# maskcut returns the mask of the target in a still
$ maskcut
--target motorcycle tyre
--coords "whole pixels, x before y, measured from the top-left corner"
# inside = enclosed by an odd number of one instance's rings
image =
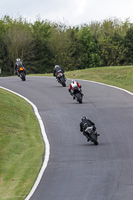
[[[96,145],[98,145],[97,137],[96,136],[92,134],[90,137],[91,141]]]
[[[25,73],[23,71],[21,74],[21,80],[24,81],[26,80],[25,75]]]
[[[75,95],[78,102],[81,103],[82,103],[82,97],[80,93],[76,93]]]
[[[62,78],[61,76],[60,81],[63,87],[66,87],[66,85],[65,81],[63,77]]]

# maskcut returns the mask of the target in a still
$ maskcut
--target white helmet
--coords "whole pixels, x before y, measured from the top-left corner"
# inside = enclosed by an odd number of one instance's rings
[[[73,78],[72,81],[72,83],[75,83],[76,82]]]
[[[17,57],[16,62],[19,62],[20,60],[20,58],[18,58]]]
[[[55,65],[55,68],[59,67],[59,65]]]

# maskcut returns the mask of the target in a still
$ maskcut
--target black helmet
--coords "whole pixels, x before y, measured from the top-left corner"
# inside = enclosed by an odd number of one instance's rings
[[[82,121],[88,118],[84,117],[86,116],[82,117]]]

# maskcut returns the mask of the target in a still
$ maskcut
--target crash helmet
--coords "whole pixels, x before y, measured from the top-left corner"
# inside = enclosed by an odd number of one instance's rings
[[[16,62],[19,62],[20,60],[20,58],[18,58],[17,57]]]
[[[55,65],[55,68],[59,67],[59,65]]]
[[[72,81],[72,83],[75,83],[76,82],[73,78]]]
[[[84,117],[86,116],[82,117],[82,121],[88,118]]]

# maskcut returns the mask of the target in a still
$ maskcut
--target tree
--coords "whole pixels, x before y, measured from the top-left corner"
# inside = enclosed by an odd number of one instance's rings
[[[125,45],[125,49],[126,47],[127,49],[125,57],[125,60],[126,64],[130,65],[133,64],[133,27],[130,27],[128,31],[127,32],[127,33],[125,37],[125,43],[124,41]]]
[[[109,35],[104,37],[104,39],[100,46],[101,57],[103,64],[103,66],[115,66],[120,65],[120,64],[122,61],[125,55],[125,50],[123,42],[123,40],[118,33],[115,33],[112,37]]]
[[[31,58],[32,50],[31,45],[32,47],[32,37],[30,28],[27,22],[23,22],[21,18],[17,21],[18,20],[10,20],[9,25],[8,23],[8,28],[5,35],[5,43],[7,48],[8,56],[8,64],[12,66],[13,66],[13,73],[15,72],[15,68],[14,64],[17,57],[18,59],[18,57],[25,62],[25,61],[30,59]],[[27,68],[28,70],[28,65]]]
[[[95,67],[100,66],[100,62],[99,49],[98,45],[95,40],[91,34],[91,32],[88,26],[85,26],[80,29],[78,37],[80,45],[80,55],[81,65],[80,67],[81,69],[91,67]]]
[[[63,24],[53,24],[51,27],[51,32],[48,45],[53,56],[53,61],[54,65],[61,65],[65,70],[66,68],[66,66],[68,66],[69,59],[68,56],[69,53],[68,53],[70,45],[70,40],[67,33],[66,28]]]
[[[58,64],[62,66],[65,70],[69,70],[82,69],[90,67],[107,66],[121,65],[128,64],[133,64],[133,24],[127,19],[123,22],[116,18],[104,20],[103,22],[91,22],[89,25],[85,24],[81,26],[73,27],[69,27],[62,23],[52,23],[48,21],[41,20],[38,18],[33,24],[29,23],[25,20],[20,17],[17,19],[13,19],[6,15],[4,18],[0,20],[0,66],[2,70],[6,75],[10,75],[14,74],[14,66],[16,58],[20,58],[25,64],[28,73],[48,73],[53,71],[54,65]]]
[[[35,57],[36,71],[34,72],[38,73],[42,73],[51,72],[53,69],[53,61],[52,57],[53,57],[48,45],[48,41],[51,33],[51,27],[49,22],[41,21],[38,19],[39,20],[35,22],[32,27],[33,31],[34,45]]]
[[[67,38],[69,45],[67,51],[67,57],[66,70],[71,70],[80,69],[80,63],[81,65],[80,58],[80,44],[78,38],[79,28],[77,27],[75,28],[74,26],[73,28],[69,27],[70,28],[66,31],[67,37]]]
[[[4,36],[6,32],[6,26],[4,22],[4,20],[0,20],[0,48],[1,46],[0,51],[0,68],[2,71],[2,75],[4,72],[5,71],[6,71],[5,67],[6,53],[6,49],[4,41]]]
[[[100,22],[91,23],[90,28],[93,35],[99,45],[101,61],[102,61],[102,66],[108,66],[124,64],[125,63],[123,63],[126,50],[125,46],[124,48],[124,43],[125,29],[126,31],[129,25],[128,21],[126,19],[125,23],[124,23],[119,20],[115,18],[113,19],[104,20],[101,24]]]

